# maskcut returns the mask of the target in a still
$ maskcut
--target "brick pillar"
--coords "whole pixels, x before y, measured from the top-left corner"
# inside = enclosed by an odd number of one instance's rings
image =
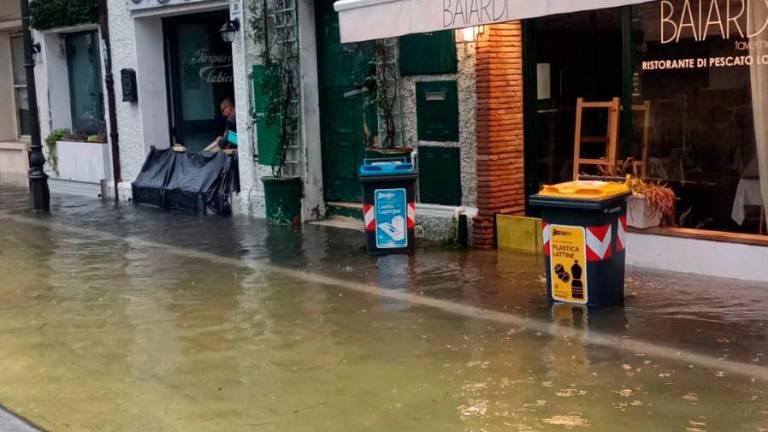
[[[485,32],[478,37],[476,49],[477,141],[477,204],[479,212],[473,223],[473,246],[480,248],[492,248],[494,244],[494,215],[499,214],[523,214],[525,209],[524,183],[523,120],[523,82],[522,37],[520,21],[486,26]]]

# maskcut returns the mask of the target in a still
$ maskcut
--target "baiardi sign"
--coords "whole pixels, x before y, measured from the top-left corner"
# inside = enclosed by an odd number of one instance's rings
[[[732,39],[752,39],[764,36],[768,37],[768,0],[661,0],[660,5],[661,44],[665,44],[691,38],[697,41],[704,41],[715,38],[723,40]]]

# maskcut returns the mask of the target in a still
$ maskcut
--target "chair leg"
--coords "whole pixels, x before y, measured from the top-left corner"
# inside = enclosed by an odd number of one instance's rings
[[[761,206],[760,214],[759,227],[759,234],[761,235],[765,234],[766,222],[765,216],[766,218],[765,210],[765,206]]]

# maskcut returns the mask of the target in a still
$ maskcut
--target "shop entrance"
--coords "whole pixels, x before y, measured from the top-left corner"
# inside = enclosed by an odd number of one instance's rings
[[[574,139],[577,99],[582,98],[586,101],[610,101],[614,98],[622,96],[622,65],[621,12],[618,8],[545,17],[527,22],[532,59],[536,66],[535,93],[535,114],[533,124],[537,145],[529,149],[528,176],[532,181],[528,188],[536,192],[542,184],[550,184],[573,180]],[[607,112],[584,112],[582,135],[606,135]],[[597,157],[605,149],[599,145],[584,144],[582,155]]]
[[[191,150],[198,151],[203,149],[222,133],[225,127],[225,120],[219,111],[221,101],[234,96],[231,46],[222,40],[219,30],[229,17],[227,11],[217,11],[164,19],[164,28],[166,44],[167,83],[170,105],[169,112],[171,135],[174,144],[182,144]]]
[[[376,125],[375,104],[371,104],[367,110],[365,97],[363,91],[366,77],[370,75],[372,52],[365,43],[342,46],[340,40],[338,14],[333,10],[333,2],[329,0],[318,2],[316,12],[318,32],[318,60],[320,91],[320,103],[325,201],[359,202],[361,192],[358,171],[364,157],[365,142],[375,135]],[[374,115],[366,115],[366,111],[372,110]]]

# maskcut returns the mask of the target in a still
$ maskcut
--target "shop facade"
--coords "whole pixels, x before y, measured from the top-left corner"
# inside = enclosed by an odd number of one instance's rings
[[[536,215],[534,209],[526,209],[525,198],[545,184],[573,180],[577,100],[609,103],[617,98],[617,162],[632,158],[637,175],[672,186],[679,200],[672,226],[630,232],[629,264],[695,273],[765,281],[760,265],[766,258],[765,215],[768,139],[765,110],[768,104],[765,48],[768,44],[768,6],[763,2],[746,0],[619,2],[587,2],[571,10],[561,10],[567,2],[517,3],[512,1],[483,3],[450,1],[438,6],[417,0],[366,3],[349,0],[336,3],[342,18],[342,37],[352,41],[372,37],[387,37],[442,28],[482,26],[484,30],[477,44],[478,71],[488,71],[489,82],[477,75],[478,218],[474,222],[476,234],[493,230],[493,219],[498,214]],[[583,135],[605,134],[606,114],[582,118]],[[581,158],[604,158],[601,145],[585,143]],[[381,23],[375,31],[366,31],[365,16],[373,16]],[[424,14],[425,20],[405,21],[403,11]],[[586,167],[576,174],[606,174]]]

